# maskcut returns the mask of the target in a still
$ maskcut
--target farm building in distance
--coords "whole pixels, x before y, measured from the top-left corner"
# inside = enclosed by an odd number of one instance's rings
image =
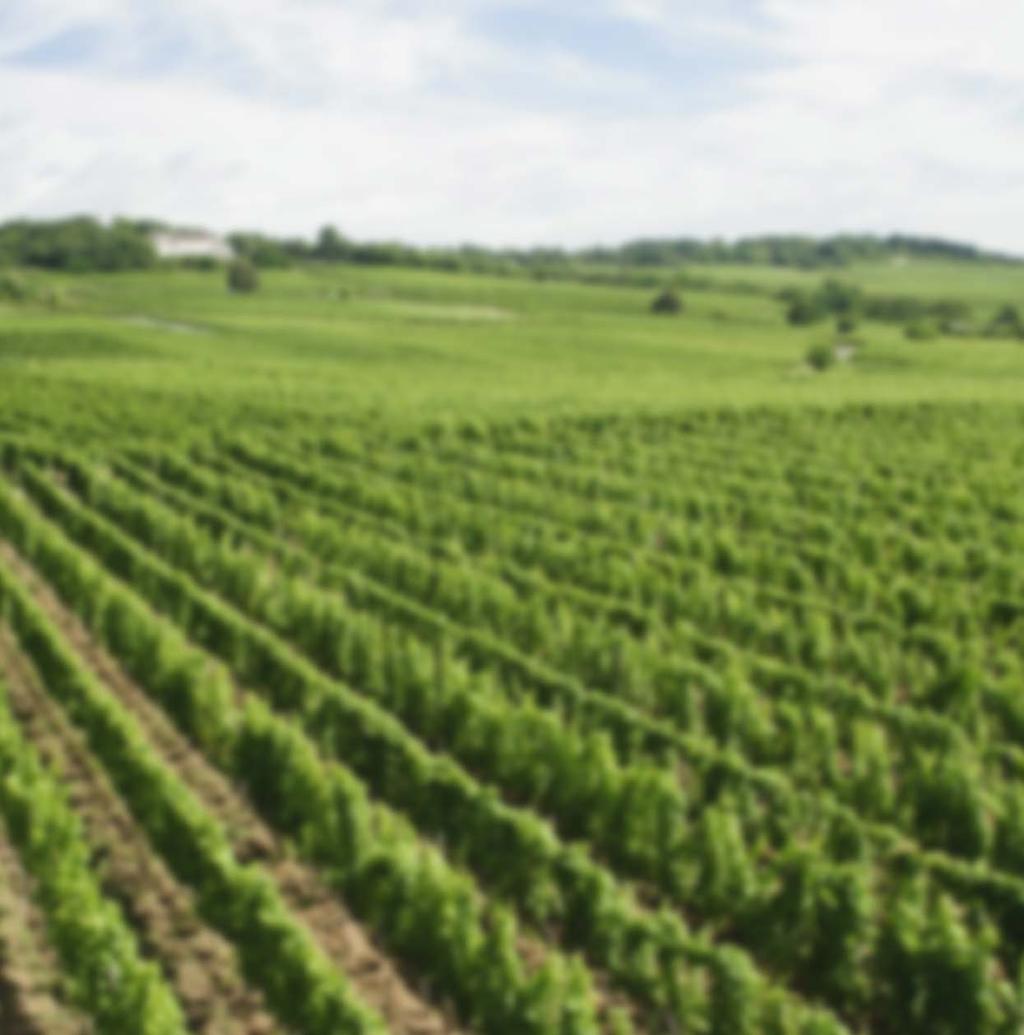
[[[162,258],[174,259],[179,258],[210,258],[220,260],[230,260],[234,255],[231,245],[223,238],[204,230],[174,229],[166,229],[153,232],[151,239],[158,256]]]

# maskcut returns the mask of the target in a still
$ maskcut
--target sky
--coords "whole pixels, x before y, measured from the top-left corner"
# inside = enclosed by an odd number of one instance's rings
[[[248,228],[309,237],[329,222],[353,238],[500,245],[613,243],[642,236],[734,237],[759,233],[906,232],[932,234],[1024,254],[1024,4],[1019,0],[401,0],[0,0],[0,219],[78,214],[151,216],[221,230]]]

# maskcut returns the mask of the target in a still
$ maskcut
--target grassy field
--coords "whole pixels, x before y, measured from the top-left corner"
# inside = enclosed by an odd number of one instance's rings
[[[687,292],[685,315],[661,319],[648,313],[651,291],[425,272],[332,267],[267,273],[259,295],[230,296],[217,273],[169,272],[71,277],[52,282],[62,302],[56,311],[0,306],[0,399],[8,419],[30,419],[36,393],[59,402],[68,414],[122,406],[134,433],[195,406],[203,421],[232,420],[237,408],[339,419],[373,412],[398,420],[485,418],[533,413],[670,412],[678,407],[937,399],[1017,400],[1024,385],[1021,345],[1007,341],[955,339],[916,343],[904,340],[899,326],[876,324],[861,328],[864,345],[853,360],[816,377],[803,362],[809,345],[830,339],[828,327],[790,328],[779,303],[768,297],[713,291]],[[1015,270],[937,267],[926,272],[916,266],[851,271],[850,276],[870,286],[965,298],[984,307],[1011,298],[1024,276]],[[723,281],[760,279],[773,285],[808,280],[810,275],[791,271],[722,270]]]
[[[692,267],[693,272],[724,283],[742,282],[773,290],[789,286],[812,287],[826,275],[834,276],[877,294],[910,295],[926,298],[955,298],[978,306],[980,312],[987,313],[1008,302],[1015,302],[1024,296],[1024,269],[1018,264],[969,263],[952,261],[914,259],[903,257],[873,264],[855,263],[830,273],[782,268],[729,265]]]
[[[229,295],[220,274],[182,271],[28,278],[44,302],[0,305],[0,1029],[27,1035],[257,1035],[443,1035],[1014,1035],[1024,1025],[1024,569],[1023,565],[1024,344],[962,337],[911,342],[896,324],[862,323],[850,356],[820,373],[806,363],[808,347],[837,341],[829,324],[794,330],[773,290],[821,279],[799,271],[700,268],[721,286],[686,292],[684,314],[652,316],[650,289],[325,265],[266,273],[256,295]],[[962,298],[984,317],[1024,287],[1019,268],[913,264],[843,271],[871,292]]]

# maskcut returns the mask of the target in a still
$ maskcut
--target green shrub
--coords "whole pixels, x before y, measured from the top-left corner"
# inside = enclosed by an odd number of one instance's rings
[[[803,326],[817,322],[824,318],[825,314],[822,309],[811,300],[804,297],[798,297],[791,301],[787,310],[787,321],[794,326]]]
[[[256,268],[250,260],[243,258],[239,258],[230,263],[227,270],[227,282],[229,290],[236,293],[253,293],[259,288],[259,278]]]
[[[0,301],[15,302],[25,302],[31,297],[31,290],[24,278],[12,271],[0,271]]]
[[[986,335],[994,337],[1009,337],[1024,338],[1024,319],[1015,305],[1003,305],[986,327]]]
[[[653,301],[651,305],[651,311],[656,314],[661,315],[674,315],[682,312],[684,307],[682,298],[675,289],[668,288],[661,292]]]
[[[43,305],[52,308],[57,307],[61,301],[61,294],[51,286],[35,284],[19,273],[12,270],[0,270],[0,303],[31,304]]]
[[[811,347],[806,354],[806,362],[812,369],[821,371],[833,366],[836,361],[835,349],[831,345],[823,344],[818,344]]]

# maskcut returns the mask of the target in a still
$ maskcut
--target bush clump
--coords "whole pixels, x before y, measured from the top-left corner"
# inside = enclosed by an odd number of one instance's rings
[[[806,362],[814,370],[822,371],[834,365],[836,361],[836,355],[835,350],[831,345],[825,344],[812,345],[806,354]]]
[[[995,337],[1024,338],[1024,320],[1016,306],[1007,304],[1003,306],[995,315],[986,328],[986,336]]]
[[[787,321],[794,326],[806,326],[817,322],[823,319],[825,314],[810,298],[798,297],[790,301],[787,310]]]
[[[36,284],[13,270],[0,270],[0,303],[27,304],[41,305],[54,308],[60,304],[61,296],[55,288]]]
[[[12,271],[0,270],[0,301],[13,302],[22,302],[29,301],[31,297],[31,290],[27,282],[21,277]]]
[[[253,263],[245,258],[240,258],[231,262],[227,269],[227,282],[229,290],[236,293],[253,293],[259,288],[259,276]]]
[[[663,291],[652,300],[651,309],[652,313],[659,315],[673,315],[681,313],[684,307],[683,301],[678,292],[670,288]]]

